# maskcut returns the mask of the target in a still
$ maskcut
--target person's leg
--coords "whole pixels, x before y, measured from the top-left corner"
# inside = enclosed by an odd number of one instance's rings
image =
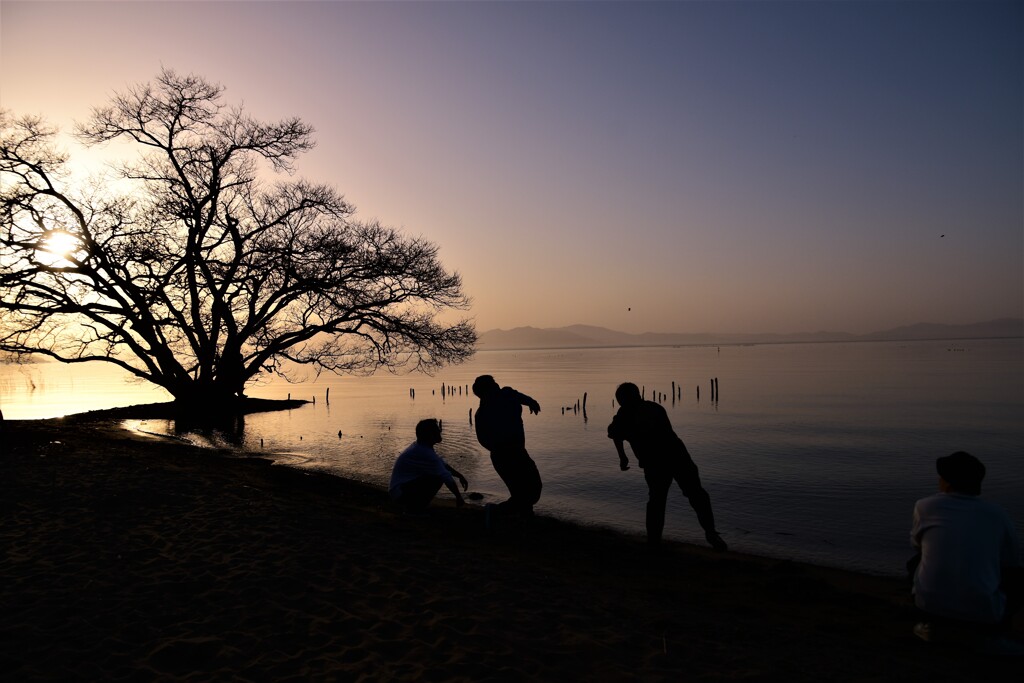
[[[649,545],[659,545],[662,538],[668,492],[672,481],[671,473],[663,468],[645,465],[644,474],[649,490],[649,496],[646,508],[646,518],[647,540]]]
[[[511,512],[515,510],[514,492],[516,488],[516,478],[515,464],[510,453],[503,449],[497,449],[490,452],[491,461],[494,468],[499,477],[506,486],[509,492],[509,498],[495,506],[496,510],[503,512]]]
[[[711,505],[710,496],[702,486],[697,467],[684,448],[684,453],[673,464],[673,477],[696,514],[700,525],[705,530],[706,540],[717,550],[726,550],[727,546],[718,534]]]
[[[706,531],[716,532],[715,522],[709,496],[702,486],[697,467],[688,456],[678,459],[674,464],[673,477],[694,510],[701,526]]]
[[[423,476],[401,485],[401,494],[397,501],[403,506],[406,512],[417,513],[425,511],[438,492],[444,481],[438,476]]]
[[[909,558],[905,564],[906,570],[906,584],[910,591],[911,596],[913,596],[913,588],[917,570],[921,562],[922,556],[920,551],[918,550]]]
[[[533,507],[540,499],[542,488],[542,482],[536,463],[523,448],[516,464],[515,484],[516,490],[512,493],[517,507],[522,514],[531,515],[533,511]]]
[[[490,464],[494,465],[495,471],[509,490],[509,497],[492,508],[492,512],[499,513],[503,515],[517,514],[519,510],[516,495],[519,489],[518,484],[515,454],[503,449],[497,449],[490,453]]]
[[[542,486],[539,473],[535,463],[524,449],[498,449],[491,452],[492,464],[509,491],[509,498],[497,506],[504,512],[527,515],[532,514],[533,505],[539,500]]]

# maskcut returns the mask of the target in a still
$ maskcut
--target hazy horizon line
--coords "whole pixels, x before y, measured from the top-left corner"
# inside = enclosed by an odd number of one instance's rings
[[[520,330],[559,331],[575,328],[588,328],[632,336],[657,335],[695,336],[714,335],[728,335],[769,336],[784,337],[798,335],[819,335],[832,334],[859,337],[881,334],[900,330],[926,327],[947,328],[966,328],[1000,324],[1019,324],[1024,326],[1024,316],[1005,316],[987,320],[965,323],[918,322],[861,333],[835,329],[826,329],[782,332],[726,331],[659,331],[649,330],[642,332],[627,332],[606,326],[587,323],[573,323],[565,325],[542,327],[531,325],[521,325],[505,328],[499,327],[488,329],[479,334],[487,334],[495,332],[512,332]],[[1024,336],[1023,328],[1020,336]]]

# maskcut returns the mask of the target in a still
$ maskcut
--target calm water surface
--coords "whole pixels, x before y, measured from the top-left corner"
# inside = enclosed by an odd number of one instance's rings
[[[963,448],[983,459],[989,469],[983,495],[1007,508],[1021,532],[1024,517],[1024,339],[951,341],[509,351],[483,351],[466,363],[435,375],[378,375],[370,378],[328,377],[295,385],[276,380],[252,387],[249,395],[267,398],[305,398],[316,402],[296,410],[248,416],[242,447],[277,454],[289,464],[326,470],[385,485],[395,455],[411,441],[416,421],[430,416],[443,420],[444,440],[437,450],[470,479],[470,488],[491,500],[503,500],[505,490],[475,438],[469,417],[478,402],[467,389],[477,375],[487,373],[540,401],[540,415],[524,415],[528,447],[545,481],[539,512],[642,534],[646,491],[641,469],[620,472],[606,428],[614,413],[613,392],[618,383],[631,380],[644,388],[647,397],[660,400],[697,463],[715,509],[719,528],[733,549],[891,575],[899,574],[909,553],[908,530],[913,501],[936,490],[935,458]],[[48,364],[0,368],[0,406],[8,419],[47,417],[97,408],[168,399],[161,391],[130,383],[109,369]],[[703,535],[686,501],[677,490],[670,498],[665,537],[703,544]],[[159,433],[172,427],[163,420],[132,424]],[[718,378],[719,400],[711,400],[711,378]]]

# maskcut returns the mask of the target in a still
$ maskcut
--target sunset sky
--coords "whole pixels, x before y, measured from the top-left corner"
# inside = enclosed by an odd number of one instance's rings
[[[1020,2],[372,2],[4,2],[0,3],[0,105],[19,114],[43,114],[66,129],[124,86],[151,80],[164,66],[226,85],[226,99],[265,121],[296,115],[316,127],[318,148],[299,160],[299,175],[336,186],[367,220],[375,218],[438,243],[444,264],[462,274],[478,330],[585,323],[631,332],[724,332],[873,331],[917,322],[966,323],[1024,314],[1024,16]]]

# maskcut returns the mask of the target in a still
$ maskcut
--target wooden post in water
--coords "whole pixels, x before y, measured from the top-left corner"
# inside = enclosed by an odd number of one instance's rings
[[[329,395],[330,389],[329,386],[326,390],[325,397],[325,403],[329,405]]]
[[[469,410],[469,425],[472,426],[473,424],[473,411],[471,407]]]
[[[700,399],[700,389],[699,384],[696,388],[696,395],[698,402]]]

